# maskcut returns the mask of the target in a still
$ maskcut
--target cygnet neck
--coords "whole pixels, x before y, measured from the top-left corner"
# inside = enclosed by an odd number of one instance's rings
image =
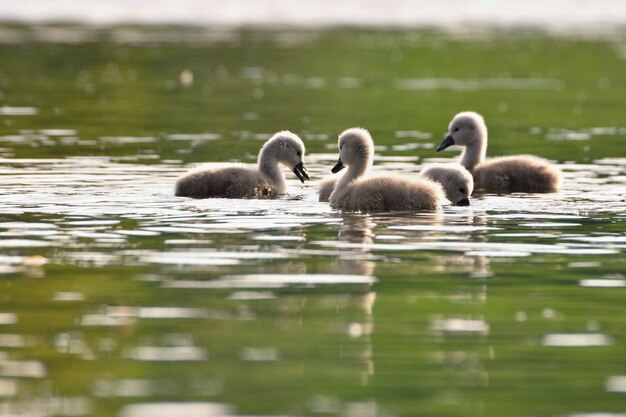
[[[460,158],[460,164],[466,168],[467,170],[472,171],[476,166],[484,161],[486,157],[487,141],[487,133],[485,132],[478,136],[477,140],[474,141],[466,146],[463,151]]]
[[[354,180],[359,178],[364,175],[369,167],[370,161],[366,158],[362,158],[355,161],[349,165],[346,173],[339,179],[337,184],[334,190],[340,190],[349,183]]]
[[[259,171],[268,178],[268,180],[282,191],[286,190],[286,185],[284,175],[279,166],[278,153],[280,145],[275,141],[266,144],[260,151],[257,162]]]

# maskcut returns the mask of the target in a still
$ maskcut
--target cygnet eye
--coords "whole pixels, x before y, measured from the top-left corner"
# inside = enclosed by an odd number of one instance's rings
[[[456,132],[460,130],[460,129],[461,128],[457,127],[453,129],[453,132]]]
[[[459,188],[459,190],[461,193],[465,193],[465,189],[463,188]]]
[[[297,151],[297,156],[300,157],[302,156],[302,152],[301,151]]]

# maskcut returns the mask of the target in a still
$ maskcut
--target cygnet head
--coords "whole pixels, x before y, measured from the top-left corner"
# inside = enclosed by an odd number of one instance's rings
[[[454,205],[463,206],[470,206],[469,198],[473,191],[474,187],[474,183],[472,174],[460,164],[454,163],[436,164],[426,167],[419,175],[425,177],[441,184],[449,201]]]
[[[447,135],[440,145],[436,149],[438,152],[447,148],[452,145],[467,146],[486,140],[487,136],[487,128],[483,118],[480,114],[473,112],[461,112],[454,117],[450,123]]]
[[[339,158],[337,164],[330,170],[335,174],[346,166],[362,164],[365,171],[372,163],[373,159],[374,145],[370,134],[366,129],[360,128],[350,128],[340,134],[338,143],[339,149]]]
[[[296,176],[303,182],[310,179],[309,175],[303,163],[305,152],[305,147],[301,139],[293,133],[288,131],[282,131],[277,133],[265,143],[259,154],[259,164],[261,164],[263,159],[267,158],[271,155],[284,165],[291,169]]]

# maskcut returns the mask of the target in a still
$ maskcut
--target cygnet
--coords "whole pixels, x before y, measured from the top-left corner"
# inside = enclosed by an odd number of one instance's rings
[[[257,165],[239,164],[234,164],[224,167],[195,170],[179,178],[175,187],[175,195],[196,198],[209,198],[213,197],[232,198],[245,198],[274,197],[286,193],[286,184],[284,175],[279,164],[287,166],[303,182],[310,178],[303,162],[305,151],[305,147],[301,139],[296,135],[288,131],[281,131],[272,136],[262,147],[258,156]]]
[[[373,141],[368,131],[360,128],[350,128],[339,135],[339,160],[332,170],[335,174],[347,166],[348,170],[337,182],[329,198],[330,204],[332,208],[344,211],[378,212],[385,211],[397,211],[435,210],[440,209],[443,196],[443,191],[441,185],[424,178],[408,178],[394,175],[363,177],[372,164],[374,148]]]
[[[551,165],[544,159],[531,155],[520,155],[491,158],[486,160],[487,138],[487,128],[482,116],[474,112],[461,112],[455,116],[449,125],[448,135],[436,149],[438,152],[452,145],[457,145],[465,147],[460,159],[461,164],[472,173],[476,189],[480,189],[486,192],[503,194],[514,192],[541,193],[558,192],[561,184],[561,173],[559,169]]]
[[[474,185],[474,181],[470,172],[461,165],[457,163],[447,163],[445,164],[433,164],[426,167],[420,172],[419,177],[426,178],[441,184],[447,198],[453,205],[462,206],[469,206],[470,202],[469,198],[473,191]]]

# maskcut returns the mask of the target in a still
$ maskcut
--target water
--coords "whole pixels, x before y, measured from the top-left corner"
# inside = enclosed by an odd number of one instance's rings
[[[624,414],[626,328],[623,315],[626,262],[626,158],[624,118],[624,35],[609,39],[552,36],[541,32],[487,30],[466,38],[435,31],[345,29],[264,31],[203,28],[4,24],[0,33],[0,300],[0,415],[55,416],[431,416],[619,416]],[[336,160],[336,135],[347,126],[361,125],[370,129],[377,145],[376,170],[416,174],[426,164],[452,159],[456,152],[433,152],[454,112],[471,108],[484,113],[490,130],[489,154],[536,153],[557,162],[566,176],[562,193],[545,195],[475,196],[470,207],[446,207],[441,213],[341,214],[316,201],[315,186]],[[306,164],[314,181],[302,185],[287,171],[289,194],[276,200],[192,200],[172,196],[175,178],[197,163],[254,162],[259,147],[274,131],[286,128],[301,134],[307,146]]]

